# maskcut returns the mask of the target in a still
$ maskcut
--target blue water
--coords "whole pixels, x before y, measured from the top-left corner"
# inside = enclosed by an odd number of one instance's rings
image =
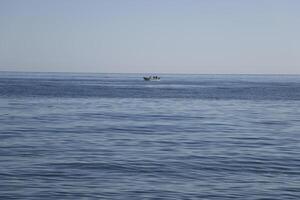
[[[291,199],[300,200],[300,76],[244,75],[161,75],[161,81],[146,82],[142,80],[143,74],[79,74],[57,73],[20,73],[0,72],[0,199],[118,199],[138,200],[143,199],[215,199],[219,200],[234,199],[250,200],[263,199],[281,200]]]

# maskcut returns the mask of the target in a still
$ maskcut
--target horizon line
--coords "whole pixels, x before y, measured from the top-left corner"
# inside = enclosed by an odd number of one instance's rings
[[[11,70],[13,71],[7,70],[0,70],[0,72],[9,73],[54,73],[77,74],[161,74],[180,75],[293,75],[297,76],[300,75],[300,73],[257,73],[181,73],[163,72],[156,72],[158,73],[150,72],[87,72],[79,71],[75,72],[67,71],[21,71],[15,70],[17,71]]]

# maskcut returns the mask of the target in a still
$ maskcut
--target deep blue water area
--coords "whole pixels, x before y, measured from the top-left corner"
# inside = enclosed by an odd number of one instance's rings
[[[142,77],[148,75],[142,74],[26,73],[0,72],[0,199],[121,199],[135,200],[146,199],[213,199],[218,200],[241,199],[245,200],[268,199],[277,200],[300,199],[300,76],[294,75],[176,75],[160,74],[161,81],[144,81]]]

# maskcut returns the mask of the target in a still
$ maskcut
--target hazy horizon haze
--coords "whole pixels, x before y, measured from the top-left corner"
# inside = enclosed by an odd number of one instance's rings
[[[300,26],[300,2],[295,0],[279,1],[281,0],[243,1],[234,0],[222,1],[218,0],[206,1],[189,0],[185,1],[157,1],[122,1],[114,0],[110,1],[82,0],[67,1],[49,0],[42,1],[32,0],[25,1],[15,0],[0,0],[0,71],[73,72],[118,73],[172,73],[195,74],[300,74]]]

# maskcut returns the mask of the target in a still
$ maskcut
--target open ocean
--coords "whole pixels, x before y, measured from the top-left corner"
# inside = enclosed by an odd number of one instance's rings
[[[22,73],[0,72],[0,200],[15,199],[45,200],[62,199],[117,199],[124,200],[159,199],[201,199],[224,200],[234,199],[249,200],[300,200],[300,76],[286,75],[173,75],[161,74],[161,81],[143,81],[144,74],[91,74],[47,73]]]

